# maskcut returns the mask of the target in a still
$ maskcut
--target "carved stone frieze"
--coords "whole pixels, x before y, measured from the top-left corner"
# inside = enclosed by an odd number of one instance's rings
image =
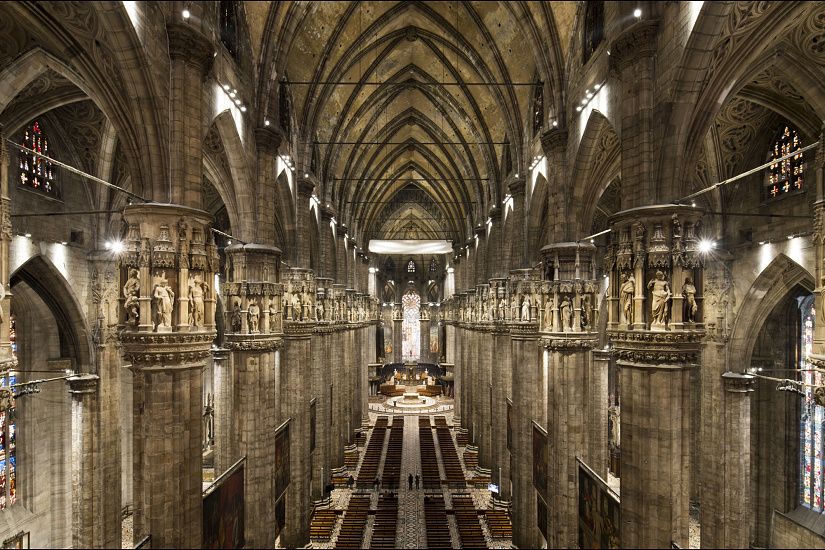
[[[252,351],[265,352],[283,348],[284,338],[267,336],[265,337],[253,337],[253,335],[228,335],[224,344],[225,348],[237,351]]]

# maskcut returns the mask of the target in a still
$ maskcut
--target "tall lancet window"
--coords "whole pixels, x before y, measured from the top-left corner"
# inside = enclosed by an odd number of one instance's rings
[[[419,294],[411,290],[405,293],[402,298],[403,315],[402,328],[402,360],[406,362],[418,360],[420,353],[420,321],[419,316],[421,300]]]
[[[220,2],[220,33],[221,41],[233,58],[237,58],[238,50],[238,41],[237,20],[234,2],[224,0]]]
[[[810,295],[801,304],[801,320],[799,366],[802,371],[802,379],[805,384],[805,397],[802,403],[801,426],[801,500],[804,505],[818,511],[823,511],[823,419],[824,409],[813,402],[813,386],[820,386],[823,382],[823,374],[814,371],[809,358],[812,351],[815,323],[814,295]]]
[[[5,411],[0,411],[0,510],[15,504],[17,500],[16,485],[17,462],[16,449],[16,411],[14,398],[12,399],[11,408]],[[0,387],[9,387],[17,382],[17,375],[15,371],[10,371],[0,376]],[[10,316],[10,337],[12,345],[12,352],[16,357],[16,321],[13,312]]]
[[[57,191],[55,179],[56,175],[56,167],[49,161],[31,153],[27,150],[21,148],[19,156],[20,185],[26,188],[41,192],[48,195],[57,196]],[[23,146],[49,158],[51,157],[49,140],[44,133],[39,122],[35,122],[23,130],[21,141]]]
[[[785,125],[778,130],[776,138],[769,153],[769,160],[777,160],[767,169],[767,177],[764,189],[763,200],[770,200],[782,197],[794,191],[802,190],[804,185],[803,172],[803,153],[799,152],[781,161],[779,159],[795,152],[802,148],[802,144],[797,132],[792,127]]]
[[[408,261],[407,268],[407,272],[410,273],[415,273],[416,271],[416,266],[414,260],[413,261],[412,259]]]
[[[585,5],[583,36],[583,44],[582,63],[586,64],[598,47],[602,41],[604,36],[604,1],[587,1]]]

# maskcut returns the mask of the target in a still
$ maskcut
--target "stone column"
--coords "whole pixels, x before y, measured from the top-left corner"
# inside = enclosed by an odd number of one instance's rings
[[[513,482],[512,509],[513,543],[520,548],[540,548],[542,544],[542,536],[537,526],[537,513],[536,492],[533,486],[533,467],[532,422],[538,415],[542,405],[540,401],[543,394],[539,381],[543,378],[541,351],[537,326],[531,323],[510,323],[513,409],[513,437],[511,455],[511,478]]]
[[[237,447],[237,440],[234,436],[234,399],[233,395],[235,386],[231,353],[229,349],[220,348],[212,350],[212,356],[214,372],[215,404],[215,470],[217,475],[225,471],[240,458]]]
[[[481,443],[478,452],[479,469],[490,470],[492,466],[492,457],[494,442],[491,437],[492,420],[491,403],[493,394],[491,373],[492,369],[494,345],[490,326],[483,326],[478,334],[479,340],[478,373],[480,392],[476,398],[479,402],[479,414]]]
[[[336,251],[336,245],[332,219],[336,216],[334,210],[325,206],[320,209],[320,242],[318,243],[319,249],[317,252],[319,256],[318,264],[320,269],[319,275],[328,278],[335,278]]]
[[[513,269],[526,267],[526,244],[525,240],[526,230],[526,217],[525,194],[526,182],[522,180],[515,180],[509,184],[508,188],[512,196],[513,204],[513,208],[509,215],[513,217],[511,226],[512,234],[512,247],[510,264],[506,269]]]
[[[255,242],[270,244],[276,244],[276,237],[275,222],[277,214],[277,179],[278,153],[283,139],[282,135],[269,127],[256,128],[254,133],[257,156],[257,161],[256,165],[259,196],[255,202],[257,211],[255,216],[256,226],[253,238]],[[288,243],[279,243],[283,245]]]
[[[281,537],[281,546],[289,548],[303,547],[309,543],[309,531],[311,507],[309,486],[310,474],[309,431],[309,411],[310,399],[307,395],[306,365],[311,365],[312,357],[311,338],[315,328],[315,323],[311,321],[286,323],[285,328],[285,341],[281,358],[281,386],[280,391],[282,420],[290,419],[290,474],[291,482],[286,493],[286,522]]]
[[[500,496],[501,501],[509,501],[512,497],[510,490],[510,469],[511,463],[507,440],[507,398],[511,399],[512,368],[511,359],[510,338],[506,326],[503,322],[497,322],[492,330],[492,349],[491,353],[493,390],[491,440],[492,448],[491,481],[497,484],[501,481]]]
[[[169,54],[171,62],[171,105],[170,122],[171,180],[176,184],[169,186],[166,178],[158,178],[157,193],[152,198],[158,201],[200,207],[201,201],[203,162],[202,143],[205,130],[203,123],[203,78],[211,68],[215,49],[211,41],[191,24],[181,21],[168,22],[166,28],[169,41]]]
[[[420,322],[420,350],[419,352],[420,362],[427,363],[435,363],[435,359],[431,358],[430,349],[429,331],[430,325],[429,312],[424,310],[428,306],[422,306]]]
[[[593,324],[593,309],[599,288],[597,282],[591,279],[595,248],[591,243],[566,242],[545,246],[541,252],[545,265],[554,265],[553,278],[548,284],[561,305],[561,327],[545,326],[543,343],[548,351],[547,411],[548,453],[548,506],[547,545],[551,548],[569,548],[578,546],[578,474],[577,457],[601,474],[605,474],[606,458],[604,453],[589,454],[594,446],[607,448],[605,423],[595,419],[607,418],[607,381],[597,377],[592,351],[599,339]]]
[[[622,545],[629,547],[665,547],[673,541],[684,548],[688,543],[688,511],[690,491],[690,405],[689,370],[697,361],[700,343],[705,334],[700,303],[694,323],[674,323],[670,307],[674,287],[682,288],[684,281],[673,280],[674,274],[692,275],[697,286],[702,284],[704,259],[697,249],[695,231],[702,213],[691,207],[659,205],[620,212],[610,219],[612,233],[620,235],[619,250],[610,276],[612,281],[622,281],[621,300],[633,290],[624,286],[632,272],[635,278],[635,299],[632,330],[610,330],[608,334],[614,347],[618,365],[622,368],[621,401],[622,473],[621,501],[622,517]],[[630,249],[630,233],[633,241]]]
[[[297,254],[295,260],[298,266],[306,268],[310,267],[310,236],[313,230],[311,227],[309,201],[315,187],[314,183],[305,179],[299,179],[297,185],[297,217],[296,248]]]
[[[568,172],[566,164],[567,159],[566,150],[568,138],[568,129],[553,128],[541,135],[542,148],[546,156],[547,167],[553,167],[548,173],[548,187],[550,191],[547,198],[552,222],[548,228],[548,234],[544,235],[542,242],[550,242],[554,240],[575,239],[574,233],[578,228],[578,223],[569,223],[568,206],[563,190],[567,189],[567,176]]]
[[[128,230],[123,252],[119,255],[120,277],[125,296],[120,305],[120,339],[134,375],[134,531],[136,540],[151,533],[153,547],[200,547],[202,538],[202,374],[214,336],[214,310],[210,312],[209,304],[214,302],[214,289],[210,284],[218,267],[218,255],[211,231],[211,218],[207,213],[183,206],[152,203],[126,206],[123,214]],[[184,303],[173,289],[179,289],[188,284],[193,301]],[[192,318],[187,310],[192,306]],[[180,321],[191,321],[184,326]]]
[[[403,309],[400,303],[396,303],[393,307],[392,315],[393,329],[393,358],[392,362],[397,363],[403,363],[402,336]]]
[[[77,548],[106,548],[102,521],[105,512],[101,498],[104,492],[104,478],[101,467],[100,443],[97,439],[101,436],[100,431],[98,393],[99,376],[95,375],[73,376],[67,380],[72,398],[71,410],[72,426],[72,536],[73,546]]]
[[[499,277],[503,275],[501,268],[501,225],[502,221],[501,208],[496,206],[490,208],[488,215],[491,221],[489,232],[487,237],[486,258],[486,268],[484,280],[496,277]]]
[[[226,306],[229,313],[225,345],[232,352],[233,404],[232,448],[237,450],[237,458],[246,454],[245,475],[245,535],[248,545],[255,547],[271,547],[276,543],[273,530],[275,502],[270,488],[274,482],[274,471],[271,460],[275,450],[274,431],[279,423],[279,408],[278,349],[284,345],[278,316],[271,323],[269,311],[281,311],[282,286],[280,282],[281,251],[275,247],[258,244],[236,244],[226,248],[228,281],[223,285]]]
[[[487,270],[487,226],[486,220],[474,229],[475,243],[475,283],[478,284],[485,282],[487,278],[486,274]]]
[[[626,209],[645,206],[657,201],[666,201],[677,197],[659,197],[654,169],[653,140],[654,85],[657,45],[658,20],[644,20],[636,23],[617,36],[610,46],[611,55],[610,60],[611,67],[617,71],[621,81],[620,121],[622,177],[622,207]]]

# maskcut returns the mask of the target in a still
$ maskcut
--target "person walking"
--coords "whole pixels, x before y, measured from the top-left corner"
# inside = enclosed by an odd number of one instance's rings
[[[408,477],[408,482],[409,490],[412,490],[413,480],[413,475],[410,473]]]
[[[353,475],[350,474],[348,481],[349,489],[351,490],[353,486],[354,482],[354,478]]]
[[[415,485],[416,489],[419,489],[419,480],[420,482],[419,474],[416,474],[415,477]]]

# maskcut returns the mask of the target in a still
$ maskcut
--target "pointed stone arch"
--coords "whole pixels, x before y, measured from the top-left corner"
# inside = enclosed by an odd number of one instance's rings
[[[29,258],[10,275],[10,287],[13,293],[14,286],[20,282],[25,282],[46,304],[56,320],[60,345],[61,356],[73,358],[75,362],[74,368],[80,372],[96,372],[96,367],[91,328],[87,322],[77,297],[66,279],[52,262],[41,254]]]
[[[733,325],[731,336],[730,357],[737,358],[736,364],[747,368],[750,364],[754,346],[760,331],[766,320],[775,307],[798,284],[812,293],[815,285],[813,277],[807,270],[785,254],[779,254],[759,274],[745,295]]]

